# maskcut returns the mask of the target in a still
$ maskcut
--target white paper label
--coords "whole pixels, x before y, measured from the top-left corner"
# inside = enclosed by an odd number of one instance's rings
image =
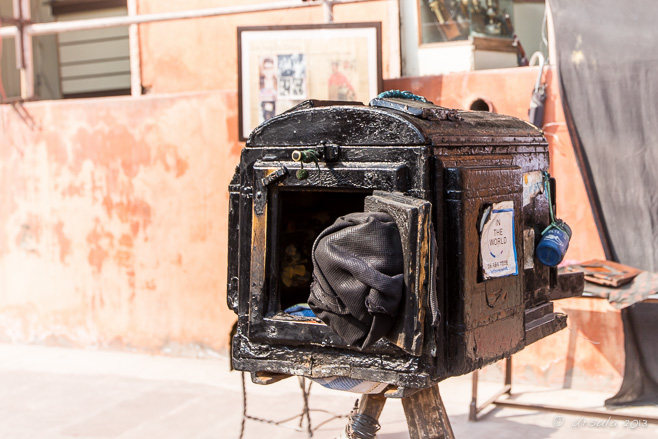
[[[534,172],[525,173],[523,177],[523,205],[524,207],[529,204],[536,196],[544,191],[543,176],[541,171],[532,171]]]
[[[483,274],[485,279],[513,275],[517,275],[517,258],[515,245],[514,214],[514,206],[512,200],[493,204],[489,215],[482,228],[480,243],[480,248]]]

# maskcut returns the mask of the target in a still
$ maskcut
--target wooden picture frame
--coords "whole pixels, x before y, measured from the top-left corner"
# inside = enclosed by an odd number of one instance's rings
[[[302,25],[238,27],[238,101],[239,139],[245,141],[253,129],[269,118],[280,114],[307,99],[368,102],[382,90],[381,23],[377,22],[362,23],[336,23],[317,25]]]

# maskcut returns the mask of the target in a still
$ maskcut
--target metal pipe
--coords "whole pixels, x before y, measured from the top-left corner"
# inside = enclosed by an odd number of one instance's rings
[[[506,385],[487,400],[481,405],[477,405],[469,410],[475,411],[473,415],[471,411],[469,411],[469,421],[477,421],[477,415],[485,409],[492,404],[497,404],[499,403],[498,399],[502,396],[506,394],[510,394],[511,390],[511,386]]]
[[[468,420],[472,422],[477,421],[477,405],[478,387],[478,383],[479,377],[478,370],[472,371],[472,395],[471,402],[469,408],[469,415]]]
[[[142,92],[141,75],[141,61],[139,35],[139,28],[137,24],[131,24],[129,27],[129,45],[130,67],[131,89],[131,94],[133,97],[140,96]],[[128,15],[132,17],[137,16],[137,0],[127,0]]]
[[[505,378],[504,382],[505,388],[508,390],[504,393],[511,394],[512,376],[512,358],[510,355],[505,361]]]
[[[314,2],[286,1],[284,2],[203,9],[187,11],[181,11],[130,16],[109,17],[90,19],[28,24],[24,26],[25,32],[32,36],[63,33],[73,31],[117,27],[148,23],[185,19],[200,18],[257,12],[261,12],[319,6],[323,4]],[[18,28],[15,26],[0,27],[0,37],[18,37]],[[385,0],[332,0],[333,5],[380,1]]]
[[[15,45],[16,67],[17,69],[22,71],[24,67],[25,63],[23,45],[24,39],[24,35],[19,32],[17,34],[18,36],[15,40]],[[13,17],[16,24],[17,31],[21,31],[20,30],[23,25],[23,19],[22,4],[21,0],[12,0]]]
[[[276,3],[272,3],[236,6],[140,15],[136,14],[136,8],[134,0],[129,1],[129,15],[125,16],[43,23],[29,23],[30,16],[29,0],[14,0],[15,18],[28,21],[25,25],[21,20],[17,26],[0,27],[0,38],[12,37],[16,39],[17,49],[17,60],[18,66],[21,70],[21,94],[24,99],[31,99],[34,94],[33,80],[34,76],[32,62],[32,36],[56,34],[67,32],[127,26],[131,27],[129,34],[135,36],[130,38],[131,44],[131,53],[130,58],[131,72],[131,92],[133,96],[141,94],[141,66],[139,66],[139,49],[138,34],[136,25],[141,24],[177,20],[280,10],[309,7],[324,5],[330,9],[337,4],[358,3],[383,0],[323,0],[321,4],[313,1],[284,1]],[[333,10],[330,15],[333,21]],[[20,11],[24,11],[21,18]],[[23,49],[18,50],[19,46]]]
[[[260,4],[252,5],[191,10],[128,16],[108,17],[78,20],[44,23],[37,23],[26,26],[26,31],[32,35],[54,34],[64,32],[127,26],[135,24],[139,24],[174,20],[198,18],[272,10],[287,9],[307,6],[297,1],[287,1],[264,5]]]
[[[24,99],[30,99],[34,97],[34,67],[33,44],[32,38],[27,35],[26,34],[22,42],[23,50],[24,67],[21,71],[21,97]],[[23,19],[27,20],[31,20],[31,9],[30,0],[20,0],[22,4],[22,9]]]
[[[505,360],[505,375],[503,388],[496,393],[483,404],[478,406],[477,402],[478,392],[478,383],[479,377],[478,370],[473,371],[472,376],[472,396],[469,411],[469,421],[473,422],[477,421],[477,417],[480,412],[492,404],[497,404],[500,397],[506,394],[511,396],[512,381],[512,358],[510,357]]]
[[[18,28],[15,26],[9,26],[5,27],[0,27],[0,38],[18,38]]]
[[[25,31],[31,35],[39,35],[54,34],[72,31],[127,26],[134,24],[139,24],[174,20],[198,18],[278,10],[320,6],[318,3],[302,2],[298,0],[264,4],[259,4],[205,9],[159,13],[130,16],[108,17],[91,19],[29,24],[25,26]],[[333,1],[334,4],[341,4],[356,3],[382,0],[345,0],[341,1]]]
[[[334,22],[333,13],[333,1],[331,0],[323,0],[322,3],[323,8],[324,22],[326,23],[330,23]]]
[[[34,95],[34,82],[33,49],[31,37],[20,30],[26,27],[25,23],[30,21],[31,17],[30,0],[13,0],[14,17],[18,23],[16,27],[17,31],[17,36],[15,40],[16,46],[16,65],[20,72],[21,99],[31,99]]]
[[[388,0],[388,37],[389,53],[388,64],[389,68],[388,75],[389,78],[399,78],[401,75],[401,45],[400,12],[400,0]]]
[[[654,424],[658,424],[658,417],[652,416],[631,414],[626,412],[616,412],[608,410],[572,408],[561,406],[557,406],[522,402],[518,401],[505,400],[503,401],[493,401],[494,405],[502,407],[546,411],[571,415],[580,415],[619,420],[626,420],[630,421],[635,420],[641,422],[646,422]]]

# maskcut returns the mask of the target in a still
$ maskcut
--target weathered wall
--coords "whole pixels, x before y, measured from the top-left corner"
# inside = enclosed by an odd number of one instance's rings
[[[0,316],[0,339],[21,342],[128,348],[150,351],[173,351],[193,348],[225,350],[234,315],[225,306],[227,250],[227,186],[239,158],[240,146],[237,142],[236,94],[230,91],[155,97],[90,99],[25,104],[19,111],[8,105],[0,106]]]
[[[149,96],[138,98],[111,98],[32,103],[18,108],[0,105],[0,341],[128,348],[158,352],[209,348],[221,351],[227,349],[228,333],[235,317],[225,306],[227,227],[227,187],[242,145],[237,142],[237,26],[324,23],[322,6],[298,9],[140,25],[142,82]],[[397,36],[397,15],[387,0],[333,7],[335,22],[382,21],[384,78],[389,76],[389,29]],[[237,5],[233,0],[138,0],[139,14]],[[246,0],[239,4],[262,4],[274,0]]]
[[[149,92],[162,93],[198,90],[228,89],[237,90],[237,26],[259,26],[324,23],[322,6],[296,9],[213,17],[209,18],[140,25],[140,40],[142,67],[142,84]],[[389,33],[391,29],[389,16],[390,6],[387,0],[334,6],[334,22],[365,22],[380,21],[382,25],[383,77],[389,77]],[[231,6],[236,6],[237,2],[229,0],[181,0],[164,2],[159,0],[139,0],[139,14]],[[250,0],[238,2],[240,5],[274,3],[278,0]]]
[[[237,141],[237,93],[233,90],[183,94],[30,103],[21,108],[0,105],[0,338],[7,341],[126,348],[157,352],[187,353],[195,349],[225,350],[234,317],[225,304],[227,229],[227,187],[242,146]],[[574,385],[596,382],[614,389],[623,367],[623,337],[618,315],[605,302],[586,299],[571,299],[560,304],[569,313],[571,330],[565,330],[515,356],[515,380]],[[484,98],[492,102],[496,111],[525,118],[537,68],[524,68],[386,81],[386,89],[409,89],[447,107],[468,108],[474,99]],[[545,130],[551,143],[552,173],[558,178],[558,202],[560,214],[575,230],[568,259],[604,257],[569,140],[552,71],[547,77],[549,83]],[[166,73],[166,62],[150,75],[161,90],[176,89],[176,73]],[[194,80],[182,79],[180,88],[193,88]],[[207,73],[195,72],[191,78],[203,78]],[[221,87],[221,82],[210,82],[208,88]],[[235,77],[227,71],[222,78]]]
[[[619,313],[604,300],[576,298],[556,302],[556,309],[569,314],[569,328],[534,344],[514,356],[514,381],[568,387],[592,387],[613,392],[618,388],[624,368],[623,331]],[[574,233],[565,259],[580,261],[605,257],[566,126],[555,70],[546,68],[544,75],[548,88],[543,129],[549,142],[551,161],[551,173],[557,180],[557,214],[571,226]],[[479,98],[491,102],[496,112],[527,119],[530,98],[538,72],[538,67],[518,68],[483,71],[434,77],[408,78],[385,81],[386,88],[410,90],[446,107],[469,109],[472,102]],[[502,368],[498,365],[487,369],[483,375],[486,378],[499,378],[502,382]]]

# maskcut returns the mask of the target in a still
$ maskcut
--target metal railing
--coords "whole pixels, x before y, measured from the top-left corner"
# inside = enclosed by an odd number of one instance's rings
[[[323,7],[325,22],[333,22],[333,5],[387,0],[295,0],[257,4],[149,14],[137,14],[136,0],[128,0],[128,15],[124,16],[109,17],[42,23],[33,23],[31,19],[30,0],[13,0],[13,17],[0,17],[0,22],[10,26],[0,27],[0,38],[14,38],[16,42],[16,67],[20,70],[21,100],[29,100],[34,98],[34,78],[32,37],[84,30],[129,26],[130,44],[131,92],[133,96],[141,95],[141,69],[137,25],[141,24],[186,19],[214,17],[219,16],[310,7]]]

